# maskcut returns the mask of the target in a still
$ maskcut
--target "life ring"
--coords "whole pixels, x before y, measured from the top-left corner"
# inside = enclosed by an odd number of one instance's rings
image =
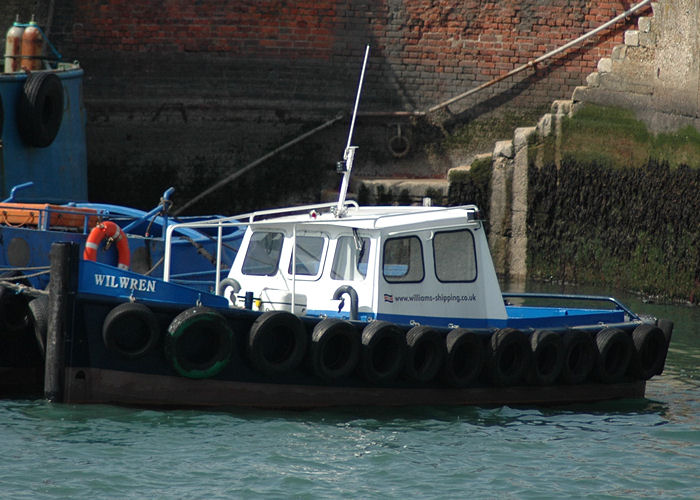
[[[45,147],[50,145],[54,140],[59,130],[63,115],[63,101],[64,93],[62,84],[58,76],[50,72],[36,72],[29,74],[23,88],[17,108],[17,120],[19,134],[27,145],[35,147]]]
[[[97,224],[91,231],[85,244],[85,248],[83,254],[83,260],[97,261],[97,251],[102,241],[105,237],[110,238],[116,243],[118,254],[118,268],[128,270],[130,263],[130,251],[127,237],[116,223],[109,221],[104,221]]]
[[[165,339],[165,354],[174,369],[181,375],[188,378],[199,379],[212,377],[222,371],[228,363],[232,355],[234,347],[234,334],[225,318],[220,314],[210,309],[201,307],[192,307],[178,314],[169,325]]]
[[[442,368],[446,357],[446,346],[442,335],[427,326],[415,326],[406,333],[406,357],[404,365],[404,373],[407,379],[419,383],[426,383],[432,380],[439,372]]]
[[[491,377],[494,384],[502,386],[511,386],[521,381],[526,373],[529,367],[531,359],[531,350],[529,345],[527,336],[521,331],[511,328],[504,328],[495,332],[491,337],[489,344],[489,361]]]
[[[446,338],[446,357],[442,373],[442,377],[448,385],[455,387],[466,387],[474,383],[480,375],[484,365],[485,357],[483,336],[478,335],[465,329],[458,328],[450,331]]]
[[[596,345],[598,353],[597,370],[597,374],[600,381],[604,383],[613,383],[621,381],[624,377],[629,365],[634,347],[632,340],[630,335],[619,329],[615,328],[605,328],[596,334]]]
[[[596,364],[597,356],[596,347],[590,334],[586,332],[572,330],[564,333],[562,337],[563,347],[563,363],[561,373],[561,380],[568,384],[579,384],[585,381],[589,376],[593,370]]]
[[[636,328],[632,333],[632,340],[635,347],[630,365],[630,373],[636,378],[647,380],[654,376],[662,372],[665,360],[667,348],[666,339],[662,330],[657,326],[650,324],[642,324]]]
[[[564,361],[564,352],[562,339],[560,334],[547,330],[536,330],[531,336],[530,341],[532,356],[531,380],[534,384],[543,385],[550,385],[554,383],[560,375]]]
[[[361,340],[362,347],[361,351],[360,368],[361,373],[367,381],[373,384],[381,384],[393,381],[400,373],[404,364],[406,345],[404,333],[397,325],[384,321],[372,321],[363,329]]]
[[[294,369],[299,366],[305,355],[308,342],[308,337],[304,326],[300,319],[292,313],[284,311],[267,311],[257,318],[250,329],[248,340],[248,355],[254,367],[268,375],[283,373]]]
[[[310,350],[312,369],[316,375],[327,381],[340,379],[350,374],[356,367],[359,359],[360,345],[360,334],[350,322],[334,318],[326,318],[315,326],[312,333]]]
[[[107,315],[103,323],[102,335],[104,344],[107,349],[128,358],[138,358],[152,350],[159,340],[160,334],[160,329],[155,315],[145,304],[126,302],[114,307]]]
[[[48,324],[48,296],[43,295],[31,300],[28,304],[30,325],[31,325],[36,341],[42,356],[42,358],[45,357],[46,343]]]

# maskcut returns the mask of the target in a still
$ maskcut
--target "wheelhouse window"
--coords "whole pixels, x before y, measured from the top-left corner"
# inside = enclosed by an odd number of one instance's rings
[[[282,233],[258,231],[252,234],[242,267],[242,274],[247,275],[272,276],[277,272],[281,251],[284,238]]]
[[[364,279],[366,277],[371,244],[369,238],[362,237],[342,236],[337,241],[331,272],[331,278],[334,280],[348,280],[355,281]]]
[[[422,245],[419,239],[415,236],[393,238],[387,240],[384,246],[383,259],[383,273],[384,277],[387,282],[419,282],[423,280],[424,274]]]
[[[438,232],[433,236],[433,247],[436,278],[442,282],[472,282],[476,280],[477,274],[476,258],[474,237],[470,230],[460,230],[456,231]]]
[[[292,274],[294,270],[296,275],[303,276],[316,276],[319,272],[322,257],[326,239],[320,236],[296,236],[296,267],[293,269],[291,257],[289,262],[288,273]]]

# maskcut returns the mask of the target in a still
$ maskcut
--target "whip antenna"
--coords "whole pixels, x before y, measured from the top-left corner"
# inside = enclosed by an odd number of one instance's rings
[[[354,153],[358,146],[351,146],[354,128],[364,77],[365,71],[370,49],[368,44],[366,48],[355,102],[350,127],[347,144],[344,153],[343,160],[338,162],[337,167],[338,174],[342,172],[343,176],[336,212],[336,216],[341,217],[345,211],[344,205],[354,158]]]

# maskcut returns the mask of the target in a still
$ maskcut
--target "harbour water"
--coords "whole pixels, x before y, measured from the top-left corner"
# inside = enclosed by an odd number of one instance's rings
[[[240,410],[224,411],[161,410],[103,406],[76,406],[24,400],[0,400],[0,441],[4,453],[0,472],[0,497],[5,498],[341,498],[700,498],[700,308],[644,304],[634,297],[622,297],[634,311],[675,320],[675,330],[664,374],[649,381],[646,398],[579,406],[511,408],[507,407],[475,408],[417,407],[398,409],[345,409],[297,412]]]

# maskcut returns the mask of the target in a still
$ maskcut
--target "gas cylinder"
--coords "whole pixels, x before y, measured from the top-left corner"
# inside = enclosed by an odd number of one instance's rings
[[[20,24],[19,19],[19,15],[17,15],[16,20],[13,25],[8,31],[6,37],[5,55],[4,64],[4,72],[9,73],[19,71],[21,66],[21,48],[24,29]]]
[[[21,68],[24,70],[36,70],[41,69],[42,63],[41,58],[43,47],[43,38],[40,30],[32,15],[31,21],[25,29],[22,38],[21,54],[22,56]]]

